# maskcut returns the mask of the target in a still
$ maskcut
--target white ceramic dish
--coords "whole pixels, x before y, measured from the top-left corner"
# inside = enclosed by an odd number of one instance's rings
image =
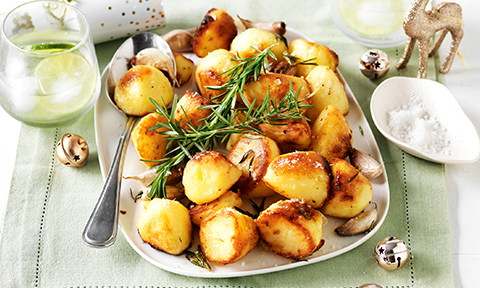
[[[375,234],[382,224],[387,214],[389,203],[389,190],[387,177],[385,173],[372,181],[373,191],[373,201],[378,205],[378,222],[370,233],[347,237],[340,237],[333,230],[346,220],[329,217],[328,222],[324,227],[323,237],[326,244],[318,251],[308,257],[306,261],[296,261],[285,259],[273,253],[257,247],[238,262],[227,265],[218,265],[212,264],[213,272],[209,272],[190,263],[184,255],[173,256],[154,249],[142,241],[136,230],[136,221],[139,216],[141,208],[139,203],[134,203],[130,194],[130,189],[136,192],[142,189],[134,180],[123,180],[120,198],[120,209],[126,213],[120,215],[119,222],[125,237],[136,252],[149,262],[165,270],[182,275],[213,278],[236,277],[267,273],[302,266],[321,261],[346,253],[363,243]],[[107,175],[124,122],[125,116],[119,112],[109,103],[104,88],[95,108],[95,126],[99,160],[103,176]],[[350,111],[346,118],[352,127],[354,146],[360,150],[371,155],[381,163],[383,162],[371,129],[350,88],[345,84],[346,90],[350,104]],[[146,166],[140,162],[131,142],[128,148],[123,175],[128,176],[137,175],[147,170]],[[303,38],[312,41],[293,29],[289,29],[286,36],[289,41],[296,38]],[[175,91],[180,97],[186,89],[196,91],[195,82],[192,80],[179,90]],[[198,238],[196,235],[190,249],[196,251],[198,244]],[[192,54],[185,54],[198,65],[199,59]],[[108,73],[108,66],[102,74],[102,83]]]
[[[372,117],[376,126],[383,135],[389,140],[404,151],[420,158],[434,162],[451,164],[472,163],[478,160],[480,156],[480,142],[478,134],[474,126],[470,120],[466,115],[450,91],[443,85],[435,81],[424,79],[404,77],[393,77],[384,81],[377,87],[372,96],[370,105]],[[449,153],[433,153],[408,144],[392,136],[391,130],[388,124],[388,116],[391,111],[406,104],[413,95],[418,96],[421,101],[427,108],[431,117],[436,118],[443,126],[446,130],[446,140],[451,143],[447,148]]]

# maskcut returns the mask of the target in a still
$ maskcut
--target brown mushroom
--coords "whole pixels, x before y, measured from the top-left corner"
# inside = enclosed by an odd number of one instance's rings
[[[80,136],[75,134],[68,133],[64,134],[58,143],[56,149],[56,153],[57,157],[61,163],[67,166],[72,167],[80,167],[84,165],[88,157],[89,151],[88,145],[84,139]]]

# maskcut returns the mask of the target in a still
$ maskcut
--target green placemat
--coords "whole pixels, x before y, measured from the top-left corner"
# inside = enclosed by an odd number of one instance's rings
[[[391,68],[387,77],[372,82],[360,74],[355,62],[367,48],[350,41],[335,28],[330,18],[330,1],[228,1],[163,1],[168,26],[157,31],[161,34],[175,28],[188,28],[196,26],[211,7],[225,9],[232,15],[239,15],[250,20],[269,21],[283,20],[291,27],[336,51],[340,59],[340,70],[356,97],[369,121],[380,148],[389,180],[390,194],[390,207],[386,220],[378,232],[368,241],[348,253],[322,262],[284,271],[240,278],[216,279],[191,278],[166,272],[145,261],[132,249],[121,233],[113,246],[106,249],[92,249],[83,244],[80,236],[103,185],[95,142],[93,110],[71,126],[48,129],[39,129],[22,125],[18,152],[2,232],[0,251],[0,287],[121,287],[126,288],[171,287],[357,287],[366,283],[376,283],[385,287],[454,287],[444,166],[416,158],[402,151],[385,139],[376,129],[371,120],[369,108],[370,96],[377,85],[386,78],[399,75],[415,77],[418,69],[418,54],[414,54],[408,67],[400,71]],[[395,236],[404,240],[411,249],[410,258],[406,266],[390,273],[377,266],[372,255],[375,244],[387,236]],[[56,160],[54,149],[60,137],[66,132],[82,135],[90,145],[90,157],[85,167],[75,169],[65,167]],[[97,53],[102,71],[122,40],[96,45]],[[394,63],[398,60],[404,50],[403,46],[385,50]],[[436,79],[435,62],[432,58],[429,63],[429,78]]]

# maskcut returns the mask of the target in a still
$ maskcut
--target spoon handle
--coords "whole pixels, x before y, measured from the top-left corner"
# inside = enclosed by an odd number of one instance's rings
[[[136,117],[127,116],[125,123],[124,129],[121,136],[107,177],[100,196],[92,213],[87,223],[82,236],[83,241],[88,245],[95,247],[106,247],[114,243],[117,233],[118,228],[119,200],[122,177],[123,167],[131,132],[136,121]]]

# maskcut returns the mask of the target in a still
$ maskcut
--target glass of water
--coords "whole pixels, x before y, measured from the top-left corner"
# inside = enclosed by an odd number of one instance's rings
[[[34,1],[22,5],[11,11],[6,17],[1,30],[0,47],[0,104],[11,116],[28,125],[40,127],[53,127],[69,124],[77,120],[91,109],[97,100],[100,90],[99,70],[91,34],[88,23],[84,15],[74,6],[58,1]]]

